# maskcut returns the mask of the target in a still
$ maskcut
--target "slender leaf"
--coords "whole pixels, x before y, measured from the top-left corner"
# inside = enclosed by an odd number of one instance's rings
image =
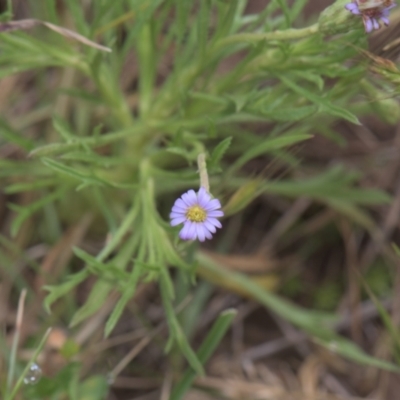
[[[202,343],[197,353],[196,353],[199,360],[204,365],[211,356],[229,328],[236,314],[236,310],[225,310],[218,318]],[[195,370],[188,369],[178,383],[171,392],[170,400],[181,400],[185,394],[189,389],[197,374]]]

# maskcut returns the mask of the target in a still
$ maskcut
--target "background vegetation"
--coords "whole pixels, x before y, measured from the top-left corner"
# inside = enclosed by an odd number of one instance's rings
[[[395,64],[397,16],[393,15],[391,28],[368,40],[361,21],[343,8],[347,1],[340,0],[317,13],[323,4],[311,1],[183,0],[69,0],[17,1],[3,2],[0,42],[0,180],[2,188],[0,195],[0,394],[5,400],[22,399],[290,399],[390,399],[397,394],[400,348],[398,296],[400,281],[395,247],[400,212],[398,101],[399,73]],[[223,229],[206,244],[179,241],[177,228],[169,227],[168,215],[176,198],[189,188],[198,189],[197,154],[205,152],[212,194],[221,200],[224,210]]]

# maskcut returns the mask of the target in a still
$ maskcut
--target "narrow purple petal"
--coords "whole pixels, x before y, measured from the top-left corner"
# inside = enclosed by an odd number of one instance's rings
[[[364,24],[365,30],[368,34],[369,33],[373,30],[373,23],[370,18],[366,17],[364,19]]]
[[[360,12],[358,8],[358,5],[352,2],[345,5],[345,7],[346,9],[354,14],[360,14]]]
[[[383,16],[380,17],[380,18],[387,27],[389,24],[389,19],[387,17]]]
[[[174,207],[179,207],[183,209],[187,209],[187,206],[184,201],[180,198],[176,200],[174,204]]]
[[[356,3],[350,2],[351,3],[347,3],[345,6],[346,9],[350,11],[351,11],[356,8],[357,10],[358,8],[358,7]]]
[[[181,197],[187,206],[191,206],[197,203],[197,197],[194,191],[192,189],[182,195]]]
[[[217,227],[218,228],[222,228],[222,224],[215,218],[207,218],[207,222],[208,222]]]
[[[212,200],[208,202],[208,203],[205,207],[206,210],[209,211],[219,209],[221,208],[221,204],[219,200],[217,199],[212,199]]]
[[[373,26],[375,30],[376,30],[380,29],[380,25],[377,19],[373,18],[372,17]]]
[[[177,206],[173,206],[171,211],[173,212],[182,213],[180,214],[185,214],[187,212],[187,208],[188,207],[184,208]]]
[[[180,232],[179,235],[182,240],[190,240],[188,235],[190,226],[191,226],[191,222],[187,221],[188,222],[185,222],[183,227]]]
[[[211,199],[210,195],[209,195],[205,189],[206,188],[201,187],[198,192],[197,199],[198,197],[198,204],[204,208],[206,207],[208,203]]]
[[[204,228],[205,236],[206,238],[210,240],[213,237],[211,232],[208,230]]]
[[[215,210],[213,211],[207,212],[207,217],[214,217],[212,218],[220,217],[224,216],[224,215],[223,211],[219,210]]]
[[[205,229],[202,223],[197,223],[196,226],[196,231],[198,239],[202,242],[206,241],[205,240],[206,235],[205,234]]]
[[[171,212],[170,215],[169,215],[171,219],[178,218],[182,218],[182,217],[186,219],[186,215],[183,213]]]
[[[178,217],[180,218],[175,218],[171,219],[170,225],[173,226],[175,226],[185,222],[186,221],[186,217]]]
[[[195,240],[197,237],[196,227],[196,223],[190,222],[190,223],[187,236],[188,238],[188,240]]]
[[[185,205],[185,207],[189,207],[191,205],[187,203],[189,203],[188,193],[186,193],[188,192],[184,193],[181,195],[181,199],[182,199]]]
[[[207,230],[211,232],[211,233],[215,233],[216,231],[216,227],[207,220],[203,222],[203,223]]]

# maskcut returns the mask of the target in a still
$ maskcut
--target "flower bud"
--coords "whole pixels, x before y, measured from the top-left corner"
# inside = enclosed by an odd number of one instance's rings
[[[319,31],[324,35],[330,35],[342,33],[346,33],[350,30],[359,28],[362,26],[362,22],[360,18],[355,18],[349,11],[345,9],[346,4],[348,4],[350,0],[337,0],[336,2],[324,10],[320,15],[318,22],[319,27]]]

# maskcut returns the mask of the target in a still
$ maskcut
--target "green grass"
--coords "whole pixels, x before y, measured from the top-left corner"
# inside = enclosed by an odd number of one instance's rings
[[[380,190],[357,187],[360,174],[338,166],[315,174],[301,174],[303,162],[292,148],[320,134],[340,143],[344,141],[334,127],[339,119],[358,125],[361,117],[385,108],[381,94],[396,90],[398,73],[378,66],[386,79],[378,80],[368,73],[366,62],[355,61],[360,49],[365,49],[367,41],[361,21],[346,11],[341,0],[323,13],[318,21],[298,29],[293,28],[306,2],[297,0],[290,8],[284,0],[270,2],[261,14],[245,15],[246,0],[206,0],[199,2],[184,0],[99,0],[83,3],[78,0],[66,0],[59,9],[53,0],[25,2],[31,18],[67,27],[81,37],[50,25],[0,34],[0,77],[5,80],[18,75],[23,83],[11,93],[0,121],[0,146],[10,145],[20,156],[0,159],[0,179],[14,215],[9,234],[15,241],[29,231],[32,235],[25,244],[43,243],[51,247],[61,240],[64,231],[90,215],[93,237],[102,238],[103,247],[95,254],[76,246],[71,261],[57,278],[44,288],[48,292],[43,304],[47,311],[67,318],[71,328],[79,327],[102,308],[111,294],[118,291],[118,299],[105,324],[104,334],[107,338],[113,331],[140,284],[156,281],[169,329],[168,350],[187,360],[189,366],[170,399],[180,399],[192,383],[195,375],[204,373],[204,365],[228,328],[233,316],[229,311],[221,315],[196,353],[187,334],[194,326],[184,326],[176,311],[180,291],[175,276],[180,273],[190,292],[198,263],[218,276],[228,273],[199,253],[197,244],[185,244],[176,237],[178,230],[169,226],[168,214],[174,199],[184,191],[199,185],[196,161],[199,154],[205,153],[211,193],[223,201],[227,217],[238,215],[257,197],[264,194],[290,199],[306,197],[319,206],[330,208],[367,232],[374,232],[374,222],[367,207],[390,202],[390,196]],[[338,353],[359,363],[398,371],[398,366],[370,357],[346,338],[336,335],[332,322],[333,315],[323,315],[317,310],[301,308],[249,280],[247,276],[233,273],[224,277],[252,293],[258,302],[308,333],[316,341],[328,347],[334,342]],[[50,398],[103,399],[108,389],[97,375],[80,379],[80,365],[71,363],[53,381],[29,389],[29,399],[36,399],[45,393]],[[260,169],[255,172],[245,167],[254,160],[272,160],[284,173],[268,177]],[[73,301],[77,288],[89,278],[95,281],[84,303],[78,306]],[[19,380],[3,391],[5,400],[13,400],[23,380],[24,363],[18,362]],[[229,243],[230,234],[227,221],[220,234],[221,242]],[[22,115],[15,109],[25,96],[30,105]],[[200,294],[194,306],[200,312],[206,305]],[[9,275],[13,259],[5,259],[4,273]],[[10,0],[3,21],[11,18],[13,12]],[[15,277],[15,288],[29,286]],[[111,48],[110,53],[94,44]]]

